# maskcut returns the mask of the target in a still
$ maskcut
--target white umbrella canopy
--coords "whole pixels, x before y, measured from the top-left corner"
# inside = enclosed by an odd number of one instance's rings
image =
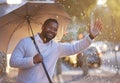
[[[59,24],[59,28],[58,33],[55,39],[58,40],[60,40],[62,38],[63,34],[67,27],[70,21],[70,17],[67,12],[66,13],[64,9],[61,4],[55,3],[41,3],[37,1],[37,3],[35,2],[26,2],[14,7],[14,5],[12,11],[7,11],[6,13],[2,13],[0,16],[0,51],[7,52],[7,53],[11,53],[16,45],[20,39],[25,37],[32,36],[32,34],[29,26],[28,19],[30,22],[30,24],[34,33],[35,34],[39,32],[41,32],[41,27],[44,22],[47,18],[52,18],[57,19],[57,20]],[[6,7],[3,7],[2,10],[6,10]],[[1,5],[0,5],[1,7],[3,6]]]

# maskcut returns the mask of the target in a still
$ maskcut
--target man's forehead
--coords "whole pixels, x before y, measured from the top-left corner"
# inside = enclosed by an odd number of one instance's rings
[[[52,21],[47,23],[43,26],[57,26],[58,28],[58,24],[55,22]]]

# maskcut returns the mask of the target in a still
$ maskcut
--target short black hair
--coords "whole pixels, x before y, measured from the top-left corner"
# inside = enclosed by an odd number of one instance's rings
[[[57,23],[58,26],[58,21],[56,19],[50,18],[46,20],[43,25],[44,26],[50,22],[54,22]]]

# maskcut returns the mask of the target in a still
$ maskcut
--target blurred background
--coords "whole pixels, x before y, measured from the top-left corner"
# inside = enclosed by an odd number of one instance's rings
[[[119,71],[120,63],[119,58],[120,60],[120,32],[119,34],[120,28],[120,8],[119,3],[120,5],[120,0],[15,0],[0,0],[0,5],[9,4],[19,4],[26,1],[46,1],[49,3],[60,3],[65,8],[66,12],[70,15],[71,19],[71,21],[65,32],[64,30],[64,34],[61,40],[58,41],[61,42],[66,42],[73,43],[78,40],[84,38],[88,31],[88,25],[93,25],[94,21],[97,19],[101,19],[103,23],[103,28],[100,34],[91,45],[90,47],[94,47],[98,50],[96,51],[99,53],[92,57],[91,56],[84,59],[86,60],[82,61],[83,58],[84,57],[80,57],[78,58],[82,58],[81,61],[81,63],[86,63],[83,61],[87,61],[88,63],[86,64],[91,64],[93,68],[89,67],[86,72],[93,72],[89,74],[95,77],[96,73],[99,77],[103,76],[103,71],[106,71],[112,73],[111,75],[119,75]],[[75,83],[79,83],[78,82],[74,82],[73,75],[82,75],[84,72],[84,67],[83,69],[81,65],[80,67],[80,62],[77,61],[79,53],[77,54],[59,59],[57,64],[54,76],[55,76],[53,80],[57,82],[55,83],[63,83],[67,80],[68,82],[65,83],[69,83],[70,83],[69,80],[71,80],[71,83]],[[17,71],[17,70],[10,67],[9,64],[9,59],[11,54],[7,54],[7,55],[1,52],[0,57],[2,57],[0,61],[1,61],[0,70],[0,75],[1,79],[6,73],[12,78],[7,78],[11,83],[15,83],[16,82],[12,79],[18,74],[15,72],[11,74],[11,71]],[[113,81],[109,82],[107,78],[107,82],[104,78],[105,81],[100,81],[98,82],[100,83],[118,83],[118,79],[114,79],[114,82]],[[58,77],[64,75],[68,75],[73,77],[63,78],[65,77]],[[92,63],[88,61],[91,60],[96,64],[98,65],[97,67]],[[94,79],[93,77],[95,83],[98,83],[96,82],[96,78]],[[81,83],[86,83],[89,81],[85,81]],[[79,81],[80,83],[80,77],[78,77]],[[110,75],[108,74],[107,74],[104,72],[106,75]],[[97,55],[97,59],[96,57]],[[57,77],[57,81],[56,79]]]

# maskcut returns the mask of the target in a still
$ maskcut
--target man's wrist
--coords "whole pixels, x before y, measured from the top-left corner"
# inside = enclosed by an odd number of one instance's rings
[[[92,34],[91,34],[89,34],[90,39],[92,39],[93,41],[94,37]]]

